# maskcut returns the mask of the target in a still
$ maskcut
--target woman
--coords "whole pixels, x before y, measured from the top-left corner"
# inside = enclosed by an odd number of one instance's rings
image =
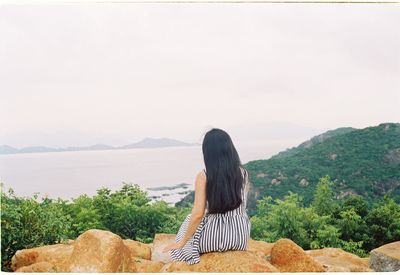
[[[206,133],[202,145],[203,156],[206,169],[204,169],[197,174],[195,182],[195,196],[193,208],[191,214],[187,215],[176,236],[176,242],[168,245],[164,248],[163,252],[171,251],[170,255],[173,261],[181,261],[190,264],[200,263],[200,254],[213,251],[240,250],[246,250],[250,234],[251,223],[246,212],[246,204],[249,181],[248,173],[241,163],[240,159],[229,135],[221,129],[214,128]]]

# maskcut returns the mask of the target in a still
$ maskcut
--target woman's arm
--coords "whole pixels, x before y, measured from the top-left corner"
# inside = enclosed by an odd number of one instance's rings
[[[189,223],[188,228],[185,235],[181,241],[183,245],[189,240],[196,231],[199,225],[201,220],[204,215],[206,203],[206,176],[202,171],[197,174],[195,182],[195,196],[193,208],[191,213],[191,217]]]
[[[185,235],[180,242],[176,243],[172,243],[164,247],[163,252],[166,252],[172,249],[177,249],[182,248],[196,231],[199,224],[203,216],[205,211],[206,197],[206,177],[203,172],[199,172],[196,177],[195,184],[195,197],[194,204],[188,226],[188,228]]]

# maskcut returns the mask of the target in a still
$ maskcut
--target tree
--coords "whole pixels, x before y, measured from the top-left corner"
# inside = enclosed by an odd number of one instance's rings
[[[70,221],[69,216],[64,213],[65,202],[59,199],[54,201],[47,198],[42,198],[42,202],[38,202],[38,193],[31,198],[23,198],[17,197],[11,187],[6,194],[1,189],[1,248],[2,270],[10,271],[11,259],[17,250],[57,243],[67,239],[70,228]]]
[[[336,203],[334,198],[334,194],[331,188],[333,184],[333,182],[331,182],[330,178],[328,175],[320,179],[315,190],[313,199],[312,204],[311,204],[317,214],[322,216],[325,215],[332,215],[334,212],[338,207],[337,203]]]
[[[385,195],[380,201],[374,204],[371,210],[366,217],[366,222],[368,226],[368,235],[371,237],[366,246],[368,250],[375,248],[387,243],[395,241],[400,240],[400,205],[396,203],[393,199]]]
[[[301,246],[307,245],[307,235],[305,230],[304,230],[302,218],[302,209],[300,205],[301,201],[298,195],[289,191],[289,194],[282,200],[276,199],[274,205],[272,202],[270,197],[266,197],[263,199],[258,201],[258,208],[260,215],[257,217],[252,217],[252,228],[253,234],[256,238],[268,241],[273,242],[281,238],[289,238]]]
[[[340,219],[336,220],[337,225],[340,230],[341,234],[341,239],[348,241],[352,240],[353,241],[358,241],[362,240],[367,229],[365,222],[360,215],[357,214],[353,207],[340,212]]]
[[[356,195],[350,195],[344,199],[342,207],[342,210],[348,210],[352,208],[360,217],[365,217],[368,213],[368,205],[364,198],[362,196]]]

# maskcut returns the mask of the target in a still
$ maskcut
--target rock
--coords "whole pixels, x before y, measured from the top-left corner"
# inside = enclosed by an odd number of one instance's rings
[[[269,259],[272,247],[274,246],[274,243],[270,243],[262,241],[252,240],[254,239],[249,239],[248,245],[247,247],[247,251],[254,253],[266,259]]]
[[[123,240],[123,242],[131,251],[133,256],[148,260],[151,260],[151,246],[147,244],[142,243],[138,241],[127,239],[125,240]]]
[[[299,183],[300,186],[304,187],[309,185],[309,182],[305,179],[304,178],[302,179],[301,180]]]
[[[366,257],[364,258],[360,258],[361,261],[370,268],[369,265],[370,261],[370,257]],[[371,269],[371,271],[375,271],[373,270]]]
[[[21,250],[16,252],[12,259],[11,267],[14,271],[18,270],[26,272],[42,272],[39,270],[52,270],[55,272],[135,272],[135,257],[140,256],[150,258],[150,248],[143,244],[140,245],[131,240],[123,240],[117,235],[107,231],[93,229],[85,232],[70,244],[61,244],[49,245],[41,247]],[[149,269],[151,265],[146,262],[147,267],[142,269]]]
[[[282,182],[281,181],[275,178],[271,180],[271,185],[278,185]]]
[[[351,189],[347,189],[349,190],[341,190],[337,196],[336,194],[336,198],[338,199],[341,199],[348,196],[355,196],[360,195],[357,192]]]
[[[390,164],[394,164],[395,165],[400,164],[400,148],[396,148],[394,149],[388,150],[386,154],[384,156],[384,161]]]
[[[337,156],[337,154],[333,153],[332,152],[329,156],[330,159],[332,160],[336,160]]]
[[[309,255],[313,257],[314,259],[325,267],[327,272],[370,272],[374,271],[369,268],[368,258],[361,258],[353,254],[346,252],[339,248],[322,248],[324,249],[319,249],[304,251]]]
[[[321,264],[316,261],[309,255],[299,246],[295,243],[289,239],[284,238],[277,241],[272,248],[270,261],[272,265],[279,269],[280,272],[324,272],[325,268]]]
[[[277,178],[280,182],[285,180],[288,178],[282,174],[280,170],[278,173],[278,177]]]
[[[137,257],[134,260],[136,267],[136,272],[143,273],[156,273],[160,272],[160,271],[164,265],[164,263],[160,261],[156,262]]]
[[[226,251],[224,252],[213,252],[201,254],[199,264],[190,265],[183,262],[172,262],[165,265],[160,272],[280,272],[266,260],[259,256],[258,256],[251,252],[247,251]]]
[[[263,178],[269,175],[265,173],[259,173],[255,176],[258,178]]]
[[[398,242],[393,242],[374,249],[370,253],[370,267],[376,271],[381,272],[391,272],[400,270],[400,241],[396,241]]]
[[[24,266],[16,270],[16,272],[47,272],[45,273],[57,272],[57,271],[54,265],[48,262],[38,262],[28,266]]]
[[[118,235],[107,231],[95,229],[91,229],[80,235],[74,243],[74,247],[73,252],[69,260],[69,272],[135,272],[136,270],[134,259],[130,249],[124,245],[124,243]]]
[[[64,244],[56,244],[54,245],[48,245],[40,247],[22,250],[18,250],[12,258],[11,263],[11,267],[13,271],[25,266],[29,266],[36,263],[43,262],[47,262],[55,266],[58,272],[67,272],[67,263],[70,256],[72,255],[73,247],[72,245]]]
[[[337,248],[327,248],[306,251],[289,239],[281,239],[274,243],[270,243],[249,239],[247,251],[230,251],[203,253],[200,257],[200,263],[192,265],[181,262],[171,262],[170,253],[163,253],[162,249],[170,243],[175,242],[176,234],[156,234],[153,244],[146,244],[131,240],[123,240],[117,235],[107,231],[93,229],[85,232],[76,239],[63,243],[27,249],[20,250],[12,257],[11,266],[13,271],[22,272],[106,272],[110,273],[121,272],[129,273],[133,272],[146,273],[173,272],[307,272],[370,272],[372,268],[377,271],[396,271],[400,269],[400,241],[385,245],[371,251],[371,258],[362,258]]]
[[[168,263],[172,261],[171,257],[170,256],[170,251],[166,252],[162,252],[162,251],[166,245],[170,244],[175,242],[176,234],[155,234],[155,236],[153,242],[153,248],[151,258],[152,261],[160,261],[166,263]]]

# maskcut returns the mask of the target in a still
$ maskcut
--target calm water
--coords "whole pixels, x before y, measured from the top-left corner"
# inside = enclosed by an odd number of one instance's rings
[[[122,186],[122,182],[136,183],[144,190],[149,187],[172,186],[181,183],[190,183],[189,189],[176,189],[172,191],[148,191],[150,195],[160,195],[166,202],[173,203],[179,200],[184,195],[177,192],[193,190],[195,176],[204,166],[202,156],[201,145],[192,147],[180,147],[102,151],[39,153],[7,155],[0,155],[0,179],[4,184],[6,191],[10,186],[19,196],[30,196],[36,192],[53,198],[60,197],[66,199],[75,198],[82,194],[94,195],[99,188],[106,187],[116,191]],[[258,142],[235,144],[243,164],[252,160],[265,159],[289,147],[297,145],[300,141],[290,140],[282,140],[278,141]]]

